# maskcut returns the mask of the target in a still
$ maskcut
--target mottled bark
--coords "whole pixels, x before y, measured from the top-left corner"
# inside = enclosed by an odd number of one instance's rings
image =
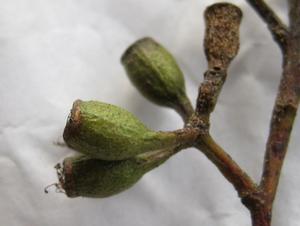
[[[266,147],[262,178],[258,186],[252,180],[226,152],[225,150],[216,143],[209,133],[210,121],[210,115],[213,111],[222,88],[227,76],[227,68],[237,53],[239,48],[239,37],[238,30],[242,14],[235,6],[225,3],[214,4],[207,9],[205,13],[206,27],[206,34],[204,43],[205,51],[208,62],[208,69],[204,75],[204,80],[200,85],[196,109],[186,126],[199,129],[199,136],[197,141],[194,146],[203,152],[217,167],[224,176],[236,189],[240,197],[242,202],[250,211],[253,226],[270,226],[271,224],[273,202],[275,198],[281,170],[287,150],[290,136],[292,130],[298,107],[300,98],[300,0],[289,0],[289,5],[290,11],[289,16],[290,22],[289,26],[284,25],[274,11],[262,0],[246,0],[257,12],[268,26],[269,30],[281,49],[283,54],[283,72],[270,124],[270,131]]]

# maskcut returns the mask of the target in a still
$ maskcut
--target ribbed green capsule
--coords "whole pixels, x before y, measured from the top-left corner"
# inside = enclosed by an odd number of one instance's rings
[[[168,151],[167,155],[163,153],[159,155],[146,156],[134,157],[135,158],[119,161],[106,161],[92,158],[85,155],[81,155],[64,159],[63,166],[58,167],[59,187],[64,190],[68,197],[76,197],[80,196],[84,197],[103,198],[117,194],[131,187],[146,173],[161,164],[170,156]]]
[[[121,61],[126,71],[129,78],[134,85],[140,92],[144,96],[151,101],[159,105],[173,108],[182,115],[186,115],[186,111],[191,111],[192,109],[189,99],[187,97],[185,90],[185,84],[183,74],[172,55],[161,45],[151,38],[144,38],[139,40],[133,44],[126,50],[121,59]]]
[[[68,146],[82,153],[87,154],[99,159],[108,160],[118,160],[127,159],[139,154],[150,151],[176,146],[185,140],[183,139],[174,132],[156,132],[149,129],[132,114],[124,109],[108,104],[96,101],[85,101],[77,100],[74,103],[63,134],[64,139]]]

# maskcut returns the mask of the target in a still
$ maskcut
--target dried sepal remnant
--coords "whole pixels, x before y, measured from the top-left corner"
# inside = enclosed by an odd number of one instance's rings
[[[78,131],[80,131],[81,121],[81,114],[80,105],[82,102],[81,100],[77,100],[75,101],[74,101],[73,105],[67,120],[67,125],[64,130],[63,137],[66,143],[68,144],[68,140],[70,140],[78,135]]]
[[[208,60],[208,65],[210,69],[215,68],[220,68],[222,69],[227,68],[232,59],[236,56],[239,48],[239,28],[242,16],[242,11],[237,7],[231,4],[227,3],[217,3],[207,8],[205,12],[205,17],[206,27],[204,43],[205,50],[206,56]]]
[[[54,166],[54,167],[56,170],[57,175],[59,182],[57,183],[53,183],[45,187],[44,190],[45,193],[49,193],[49,189],[52,187],[55,187],[55,191],[58,193],[65,193],[63,188],[62,186],[64,179],[63,168],[62,168],[60,163],[59,163]]]

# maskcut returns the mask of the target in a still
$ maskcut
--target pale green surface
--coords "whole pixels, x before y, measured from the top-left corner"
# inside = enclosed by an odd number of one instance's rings
[[[64,182],[63,187],[66,193],[70,197],[79,197],[77,196],[100,198],[111,196],[119,193],[131,187],[146,173],[159,165],[169,158],[169,156],[157,159],[152,158],[146,164],[146,159],[137,157],[131,159],[119,161],[105,161],[91,158],[91,157],[83,155],[77,155],[79,156],[69,157],[64,160],[63,165],[70,165],[72,170],[67,173],[64,170]]]
[[[118,193],[124,190],[130,188],[134,184],[141,178],[145,171],[143,168],[138,167],[138,165],[135,161],[131,160],[115,161],[105,161],[101,160],[93,159],[87,156],[78,156],[64,159],[64,165],[67,163],[72,165],[72,170],[70,174],[65,174],[65,183],[64,188],[68,196],[73,197],[81,196],[88,197],[96,197],[100,198],[110,196]]]
[[[145,127],[134,115],[123,109],[112,105],[95,101],[80,101],[78,105],[80,109],[80,126],[69,136],[64,136],[66,143],[71,147],[80,152],[88,154],[101,159],[110,160],[117,160],[129,158],[138,154],[167,147],[172,146],[176,143],[176,136],[172,133],[155,132]],[[65,131],[73,125],[70,119],[66,127]]]
[[[148,99],[157,104],[174,108],[177,108],[180,103],[181,99],[185,99],[185,87],[183,75],[178,65],[172,55],[162,46],[150,38],[145,38],[136,42],[128,48],[122,57],[122,63],[124,66],[128,76],[131,81],[140,92]]]

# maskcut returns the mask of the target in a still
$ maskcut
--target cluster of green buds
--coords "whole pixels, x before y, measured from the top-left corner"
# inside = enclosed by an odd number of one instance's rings
[[[78,100],[74,102],[64,130],[63,137],[67,145],[79,153],[77,156],[65,158],[62,164],[57,165],[57,171],[59,179],[57,186],[65,192],[68,197],[105,197],[113,195],[127,189],[136,183],[143,175],[161,164],[179,150],[189,145],[194,137],[180,130],[165,132],[152,130],[147,127],[131,113],[117,106],[97,101],[84,101]],[[171,54],[163,47],[151,38],[145,38],[136,42],[126,50],[122,58],[122,62],[131,81],[144,96],[155,103],[172,108],[184,115],[191,109],[191,105],[186,95],[183,75]]]
[[[185,128],[174,131],[154,131],[148,128],[131,113],[119,107],[97,101],[75,101],[65,127],[63,137],[68,146],[79,153],[75,156],[65,158],[62,164],[56,165],[59,182],[56,186],[65,192],[68,197],[107,197],[123,191],[134,185],[143,175],[163,163],[169,158],[180,150],[192,146],[199,134],[197,128],[192,127],[189,121],[192,117],[194,110],[186,94],[183,74],[175,60],[168,50],[151,38],[144,38],[132,44],[124,53],[121,60],[129,79],[141,94],[149,100],[161,106],[172,108],[181,115],[185,123]],[[215,46],[214,36],[221,39],[222,33],[214,30],[218,25],[218,19],[208,19],[210,14],[217,14],[224,15],[223,7],[227,7],[233,12],[234,19],[238,17],[234,6],[216,4],[207,10],[206,15],[207,24],[213,28],[207,29],[206,44],[206,54],[209,62],[217,62],[212,67],[222,67],[229,64],[237,51],[237,47],[233,44],[237,41],[229,35],[237,30],[235,25],[228,26],[229,31],[223,32],[226,46]],[[229,52],[225,52],[227,48],[231,48]]]

